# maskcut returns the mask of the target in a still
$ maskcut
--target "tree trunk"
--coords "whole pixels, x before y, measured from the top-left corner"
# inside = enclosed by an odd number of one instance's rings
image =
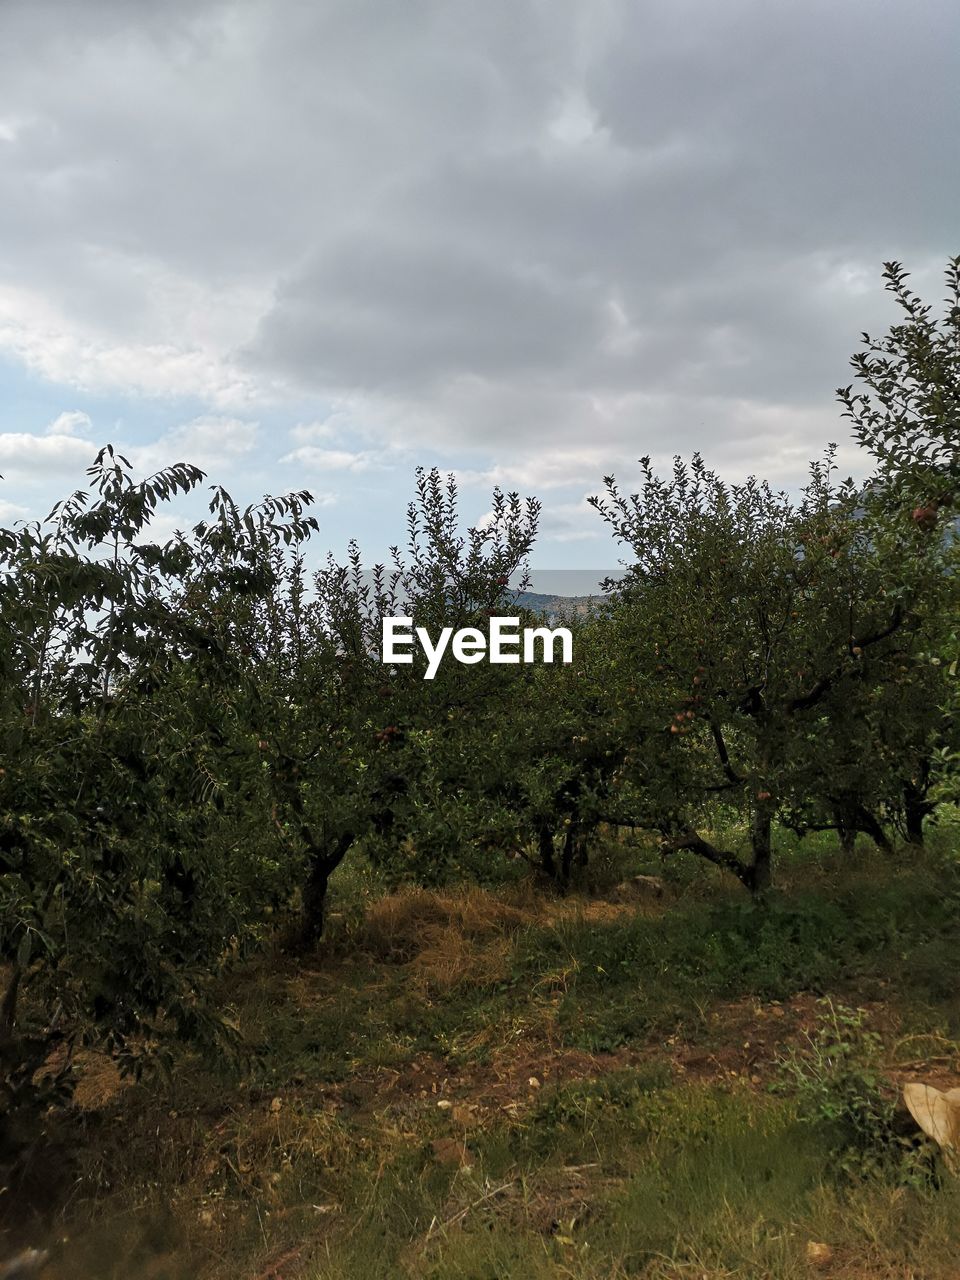
[[[857,831],[857,824],[851,819],[847,805],[837,802],[832,805],[833,820],[842,851],[846,855],[852,855],[855,851]]]
[[[675,836],[665,835],[661,847],[662,856],[682,850],[688,850],[717,866],[732,873],[752,894],[762,893],[764,888],[769,886],[770,875],[769,829],[766,856],[758,855],[756,843],[754,847],[754,861],[750,864],[743,863],[733,852],[716,848],[691,828],[687,828]]]
[[[751,823],[751,842],[753,857],[752,863],[747,869],[742,881],[753,896],[761,896],[770,889],[772,878],[772,815],[765,807],[754,811]]]
[[[571,871],[577,846],[578,824],[575,819],[571,819],[566,831],[563,845],[561,867],[561,884],[565,889],[569,884]]]
[[[311,849],[308,871],[302,894],[301,929],[301,944],[305,949],[315,945],[322,936],[325,920],[325,907],[329,878],[339,865],[353,841],[352,834],[340,837],[330,849]]]
[[[893,849],[891,842],[877,818],[865,808],[861,806],[858,813],[858,827],[872,839],[879,849],[886,853],[891,853]]]
[[[906,838],[910,844],[922,847],[924,843],[923,824],[925,819],[933,809],[933,805],[925,800],[925,787],[908,781],[903,787],[904,807],[904,822]]]
[[[923,826],[923,814],[922,810],[913,806],[908,806],[905,815],[905,824],[906,836],[908,843],[922,848],[924,843]]]
[[[554,838],[552,829],[547,826],[541,826],[539,833],[539,851],[541,866],[544,872],[554,881],[557,877],[557,870],[555,857]]]
[[[581,831],[578,836],[576,844],[576,865],[581,868],[587,867],[589,862],[588,835]]]
[[[7,988],[0,1005],[0,1045],[12,1039],[16,1022],[17,1001],[22,974],[21,965],[16,961]]]

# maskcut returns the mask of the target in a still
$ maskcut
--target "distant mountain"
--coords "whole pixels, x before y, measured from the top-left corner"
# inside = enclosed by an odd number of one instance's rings
[[[551,619],[573,614],[583,615],[595,610],[606,598],[600,595],[567,596],[529,592],[519,592],[513,601],[517,607],[527,609],[546,618]]]

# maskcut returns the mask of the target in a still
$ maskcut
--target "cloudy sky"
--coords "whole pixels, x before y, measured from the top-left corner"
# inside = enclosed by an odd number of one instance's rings
[[[373,553],[399,537],[416,462],[458,471],[470,519],[485,512],[492,483],[539,494],[545,506],[538,565],[608,566],[616,553],[584,501],[611,469],[629,482],[639,455],[701,452],[730,479],[754,472],[793,488],[827,440],[839,440],[844,471],[862,470],[833,399],[863,329],[884,330],[895,316],[878,280],[883,260],[902,259],[923,294],[937,301],[945,257],[960,250],[960,12],[954,0],[779,0],[166,0],[3,0],[0,4],[0,473],[0,519],[35,514],[76,485],[99,444],[116,443],[144,470],[182,459],[196,462],[243,500],[304,485],[317,494],[324,549],[357,534]]]

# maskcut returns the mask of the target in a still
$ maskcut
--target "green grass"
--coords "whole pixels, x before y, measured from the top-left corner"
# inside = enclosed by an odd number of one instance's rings
[[[807,1275],[806,1241],[829,1241],[837,1256],[852,1265],[846,1274],[875,1275],[923,1260],[924,1276],[950,1276],[960,1242],[960,1202],[955,1192],[931,1187],[905,1190],[877,1180],[842,1189],[823,1178],[831,1147],[824,1136],[799,1124],[791,1104],[702,1087],[608,1095],[578,1088],[547,1099],[520,1125],[500,1125],[470,1138],[472,1167],[454,1172],[438,1168],[422,1138],[383,1161],[368,1160],[324,1191],[338,1196],[335,1225],[317,1241],[302,1274],[328,1280],[378,1276],[452,1278],[565,1275],[570,1277]]]
[[[360,866],[339,885],[330,936],[321,955],[304,964],[278,951],[238,970],[223,987],[253,1054],[234,1074],[185,1056],[167,1087],[147,1080],[70,1120],[71,1193],[17,1242],[59,1241],[50,1276],[90,1280],[138,1276],[268,1280],[565,1276],[584,1280],[809,1276],[808,1241],[830,1244],[833,1276],[955,1278],[960,1246],[960,1186],[903,1123],[890,1074],[928,1058],[940,1077],[960,1072],[960,1011],[954,958],[960,926],[960,869],[948,846],[891,860],[866,853],[844,863],[822,840],[803,845],[781,837],[781,888],[762,909],[712,874],[693,879],[676,863],[666,899],[654,908],[542,899],[516,893],[382,896],[377,877]],[[618,874],[644,866],[639,846],[609,854]]]
[[[483,1029],[507,1028],[522,1008],[537,1023],[547,1008],[555,1012],[560,1043],[592,1051],[608,1051],[702,1024],[705,1006],[750,995],[760,1000],[782,1000],[799,991],[885,1000],[946,1035],[960,1034],[960,1001],[954,959],[960,914],[960,865],[916,858],[902,866],[873,865],[844,884],[825,884],[776,896],[764,907],[754,905],[736,888],[710,903],[695,897],[658,916],[626,913],[602,924],[569,913],[548,925],[532,924],[516,935],[508,973],[476,976],[438,998],[412,987],[402,966],[373,968],[362,962],[339,974],[326,999],[306,1009],[272,1002],[273,978],[268,974],[259,1044],[272,1075],[284,1078],[308,1068],[324,1079],[342,1078],[356,1060],[385,1062],[417,1052],[440,1052],[455,1061],[484,1052],[497,1037],[477,1040]]]
[[[724,896],[715,904],[697,902],[657,919],[637,915],[599,929],[586,922],[566,922],[551,931],[531,931],[518,949],[516,971],[518,986],[533,984],[553,972],[570,973],[559,1015],[568,1041],[592,1049],[610,1049],[656,1032],[690,1024],[702,1002],[751,994],[762,1000],[782,1000],[797,991],[857,993],[860,999],[890,999],[901,1005],[937,1012],[947,1033],[960,1032],[960,990],[956,978],[957,927],[960,922],[960,868],[954,863],[916,863],[885,869],[882,881],[872,874],[846,886],[818,887],[780,894],[761,907],[740,896]]]

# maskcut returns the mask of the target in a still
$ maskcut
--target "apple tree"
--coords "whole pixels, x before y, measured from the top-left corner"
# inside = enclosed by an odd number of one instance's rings
[[[494,842],[504,814],[490,781],[503,770],[491,737],[492,728],[509,713],[509,668],[442,662],[433,680],[425,680],[426,657],[414,646],[409,664],[386,665],[380,660],[383,618],[406,615],[436,638],[443,627],[485,627],[507,594],[509,581],[521,569],[536,532],[537,503],[495,491],[490,517],[482,526],[461,530],[458,493],[454,478],[418,469],[415,496],[409,507],[406,548],[393,547],[390,562],[365,571],[357,544],[351,545],[346,565],[331,558],[310,574],[297,547],[265,549],[274,585],[264,596],[220,603],[233,649],[247,674],[236,713],[260,751],[260,774],[269,792],[269,817],[280,854],[302,885],[301,943],[308,946],[321,935],[329,879],[351,848],[359,844],[395,877],[435,882],[464,870],[471,851]]]
[[[247,748],[225,710],[238,673],[209,618],[183,616],[176,601],[201,560],[248,594],[263,589],[245,537],[226,547],[204,525],[163,545],[149,540],[149,518],[163,502],[197,487],[203,473],[182,463],[137,483],[125,459],[106,447],[89,470],[89,485],[55,507],[46,520],[0,531],[0,905],[0,1110],[13,1148],[18,1124],[43,1113],[49,1098],[70,1092],[73,1054],[78,1044],[97,1043],[134,1071],[177,1035],[210,1045],[231,1040],[231,1030],[211,999],[211,983],[225,962],[256,935],[264,900],[277,874],[266,849],[247,830],[252,796],[236,783],[235,759]],[[278,539],[289,533],[288,504],[282,500],[270,507],[269,524]]]
[[[608,477],[606,494],[592,502],[633,556],[627,578],[616,588],[614,619],[625,680],[637,687],[635,742],[631,777],[641,799],[639,820],[662,833],[665,851],[688,849],[734,873],[752,893],[762,893],[771,883],[773,822],[811,804],[838,821],[862,760],[875,753],[874,726],[868,718],[848,713],[874,690],[903,678],[904,653],[920,644],[926,617],[917,603],[932,565],[923,553],[891,563],[882,524],[872,520],[852,482],[834,483],[831,455],[814,467],[799,502],[752,478],[740,485],[727,485],[696,456],[689,466],[677,459],[669,479],[658,478],[645,458],[641,490],[626,498]],[[748,831],[746,852],[718,847],[709,835],[716,803],[733,807]]]

